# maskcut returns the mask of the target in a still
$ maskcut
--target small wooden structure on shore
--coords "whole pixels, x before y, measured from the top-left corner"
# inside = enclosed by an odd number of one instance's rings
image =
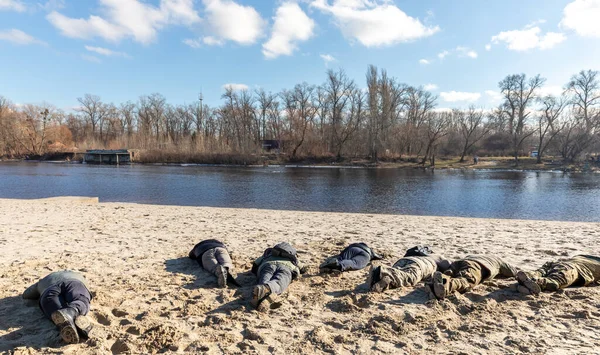
[[[124,149],[120,150],[87,150],[84,157],[84,162],[92,164],[130,164],[133,160],[133,154],[131,151]]]

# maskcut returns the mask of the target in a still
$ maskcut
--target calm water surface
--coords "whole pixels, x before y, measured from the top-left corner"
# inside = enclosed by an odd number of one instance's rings
[[[286,168],[278,167],[262,168],[178,166],[94,166],[90,165],[19,162],[15,163],[0,163],[0,198],[39,198],[65,195],[86,196],[98,196],[102,202],[128,202],[175,205],[256,208],[270,209],[377,213],[556,220],[600,222],[600,174],[566,174],[558,172],[480,171],[430,171],[387,169],[337,169]]]

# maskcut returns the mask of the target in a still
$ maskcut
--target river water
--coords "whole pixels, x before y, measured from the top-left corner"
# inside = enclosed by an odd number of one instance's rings
[[[270,167],[266,168],[137,165],[125,166],[103,166],[22,162],[0,163],[0,198],[38,198],[67,195],[74,196],[98,196],[101,202],[127,202],[174,205],[229,207],[290,210],[352,212],[523,219],[531,219],[600,222],[600,174],[584,174],[553,172],[437,170],[431,171],[395,169],[307,168]]]

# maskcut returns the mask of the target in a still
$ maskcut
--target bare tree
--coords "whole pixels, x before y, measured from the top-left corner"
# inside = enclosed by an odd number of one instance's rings
[[[354,81],[350,79],[342,69],[336,71],[330,70],[327,71],[327,80],[322,86],[327,96],[328,105],[329,111],[328,115],[331,129],[329,147],[330,152],[333,152],[339,144],[340,136],[343,130],[343,115],[347,107],[352,92],[355,86]]]
[[[452,113],[448,112],[430,112],[425,119],[426,123],[426,135],[427,139],[426,148],[426,152],[421,162],[423,166],[429,158],[431,165],[435,166],[435,156],[436,146],[439,140],[440,139],[449,133],[448,128],[450,127],[452,120]]]
[[[470,106],[467,111],[453,110],[453,115],[459,128],[463,141],[463,147],[460,159],[460,162],[464,162],[466,154],[474,145],[486,136],[487,136],[491,129],[491,125],[485,122],[485,115],[483,110],[477,110],[474,106]]]
[[[313,122],[319,107],[315,93],[316,87],[306,83],[302,83],[295,86],[292,91],[284,90],[282,97],[285,107],[287,119],[289,123],[289,127],[290,135],[293,141],[292,158],[296,158],[299,149],[303,144],[305,140],[307,131],[309,127]]]
[[[583,120],[585,124],[585,130],[592,135],[600,123],[600,113],[596,105],[600,103],[600,83],[598,79],[599,71],[586,70],[588,71],[582,71],[572,77],[567,86],[568,90],[572,95],[573,113]]]
[[[502,111],[508,121],[508,128],[512,143],[512,147],[514,151],[515,165],[518,165],[518,160],[519,152],[524,141],[536,132],[532,129],[528,129],[528,119],[531,113],[531,106],[537,98],[537,92],[546,80],[537,75],[528,80],[525,74],[517,74],[508,76],[499,83],[499,87],[504,98],[502,106]]]
[[[85,94],[83,98],[77,98],[80,105],[76,110],[81,113],[85,121],[90,125],[91,129],[91,134],[93,138],[96,133],[96,129],[99,123],[103,117],[102,109],[103,104],[100,97],[96,95]]]
[[[564,128],[564,124],[559,123],[560,116],[567,105],[567,99],[563,94],[559,98],[549,95],[542,99],[542,107],[537,119],[538,146],[537,163],[541,165],[543,155],[549,145],[562,130]]]

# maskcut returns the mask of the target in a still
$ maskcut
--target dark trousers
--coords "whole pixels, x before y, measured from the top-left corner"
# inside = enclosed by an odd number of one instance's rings
[[[366,267],[370,263],[371,259],[370,255],[364,250],[360,248],[356,247],[352,247],[343,251],[338,257],[339,264],[342,271],[351,270],[360,270]]]
[[[283,293],[288,287],[292,281],[292,271],[287,267],[281,265],[273,264],[267,264],[261,268],[258,277],[257,285],[268,285],[272,293],[279,294]]]
[[[54,285],[50,287],[41,295],[39,305],[46,317],[51,318],[51,314],[58,310],[69,307],[77,309],[80,315],[85,315],[88,313],[91,299],[91,296],[88,290],[84,284],[78,281],[66,281]]]

